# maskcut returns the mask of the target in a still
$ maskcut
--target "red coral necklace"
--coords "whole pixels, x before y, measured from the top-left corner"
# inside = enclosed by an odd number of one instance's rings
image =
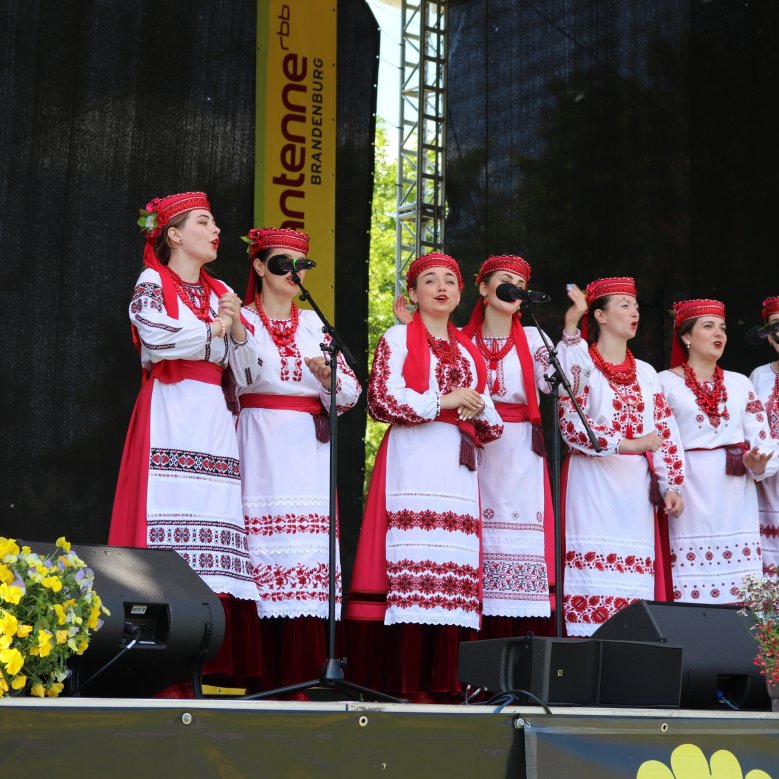
[[[611,383],[621,385],[626,385],[635,383],[637,378],[636,369],[636,360],[632,353],[628,348],[626,351],[626,360],[619,364],[614,364],[605,360],[599,351],[596,344],[592,344],[589,348],[590,355],[595,365],[598,369],[607,379]]]
[[[171,269],[167,267],[168,272],[172,280],[178,296],[199,320],[206,322],[211,322],[212,320],[210,309],[210,294],[211,290],[205,282],[202,271],[196,284],[190,284],[185,282]]]
[[[724,371],[717,365],[714,369],[713,382],[699,382],[693,369],[688,363],[683,363],[684,378],[686,386],[693,392],[698,406],[710,419],[721,417],[725,411],[724,405],[727,400],[727,393],[724,383]],[[724,407],[720,412],[720,405]]]
[[[487,344],[483,336],[481,327],[476,333],[476,339],[477,345],[481,353],[487,362],[491,370],[497,370],[498,362],[504,358],[514,346],[513,340],[510,336],[506,338],[504,343],[500,345],[501,338],[491,338],[492,344]]]
[[[291,316],[290,320],[275,320],[271,321],[265,312],[261,301],[261,297],[258,292],[255,297],[255,304],[259,315],[266,329],[270,335],[275,345],[280,348],[288,346],[293,342],[298,325],[299,317],[299,310],[293,301],[291,308]]]

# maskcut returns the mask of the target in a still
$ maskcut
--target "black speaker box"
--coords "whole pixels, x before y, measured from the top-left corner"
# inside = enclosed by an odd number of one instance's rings
[[[638,642],[672,643],[683,647],[681,705],[687,708],[706,708],[719,705],[717,691],[721,692],[731,703],[740,708],[764,708],[768,706],[766,684],[754,662],[758,649],[756,641],[750,631],[751,616],[741,614],[739,607],[640,601],[636,601],[612,617],[595,632],[594,638]]]
[[[214,656],[221,645],[225,630],[225,614],[219,598],[175,551],[168,550],[131,548],[73,544],[73,550],[94,572],[94,588],[111,614],[102,618],[105,624],[91,636],[90,644],[83,656],[74,659],[69,690],[86,697],[149,697],[187,676],[202,663]],[[53,552],[52,544],[25,542],[39,555]],[[99,670],[118,657],[106,670]],[[134,639],[138,640],[132,648],[126,649]]]
[[[552,638],[529,636],[521,638],[497,639],[460,643],[458,674],[461,681],[474,687],[481,687],[496,693],[510,691],[527,691],[545,704],[566,705],[608,705],[674,707],[679,705],[682,655],[681,647],[667,645],[571,638]]]

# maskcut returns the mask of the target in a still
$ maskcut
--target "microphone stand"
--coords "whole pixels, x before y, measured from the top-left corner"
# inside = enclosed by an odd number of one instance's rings
[[[601,448],[574,394],[569,381],[560,364],[556,350],[546,334],[541,328],[529,301],[523,301],[522,306],[522,313],[527,313],[538,332],[547,350],[550,364],[555,369],[552,373],[545,376],[553,402],[554,430],[552,453],[552,472],[551,481],[554,521],[555,585],[555,634],[558,638],[563,636],[562,535],[561,478],[561,435],[559,427],[559,387],[564,388],[580,418],[595,452],[600,452]]]
[[[352,683],[344,678],[343,668],[347,663],[347,659],[335,657],[336,627],[336,533],[337,529],[336,514],[337,486],[337,433],[338,419],[336,398],[338,354],[343,354],[344,359],[356,376],[357,372],[356,361],[335,329],[330,323],[302,283],[294,267],[291,271],[291,279],[300,287],[300,301],[307,301],[322,323],[322,332],[330,336],[330,345],[320,344],[322,350],[328,354],[328,363],[331,369],[330,382],[329,428],[330,432],[329,491],[328,590],[327,655],[319,678],[245,696],[241,700],[257,700],[316,687],[322,687],[345,692],[356,700],[375,700],[397,703],[406,702],[393,696]]]

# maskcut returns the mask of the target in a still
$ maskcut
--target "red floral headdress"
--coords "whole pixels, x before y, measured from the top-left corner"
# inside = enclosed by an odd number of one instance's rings
[[[586,288],[586,298],[588,309],[583,318],[581,328],[582,336],[587,342],[588,336],[588,322],[589,308],[593,302],[601,297],[620,294],[637,297],[637,293],[634,277],[605,277],[589,283]]]
[[[310,238],[307,234],[290,229],[272,228],[255,228],[250,230],[247,236],[242,236],[242,240],[248,244],[247,251],[251,259],[244,301],[245,306],[254,301],[257,291],[257,275],[253,265],[254,258],[262,251],[268,249],[286,249],[307,254],[309,250]]]
[[[779,313],[779,295],[774,297],[769,297],[764,300],[762,304],[762,316],[763,320],[767,320],[770,315],[773,314]]]
[[[409,267],[406,276],[406,286],[408,291],[412,286],[414,281],[420,274],[433,267],[443,267],[452,271],[457,276],[460,291],[464,285],[459,266],[455,259],[447,255],[438,252],[434,252],[422,256],[414,260]]]
[[[689,300],[674,302],[673,307],[675,317],[672,341],[670,367],[673,368],[683,364],[687,361],[687,357],[679,341],[679,329],[685,322],[704,316],[716,316],[725,319],[725,306],[722,302],[711,299],[693,299]]]
[[[476,284],[479,285],[485,276],[497,270],[505,270],[521,276],[527,284],[531,274],[531,267],[528,262],[519,256],[511,255],[495,255],[487,258],[482,264],[476,277]]]

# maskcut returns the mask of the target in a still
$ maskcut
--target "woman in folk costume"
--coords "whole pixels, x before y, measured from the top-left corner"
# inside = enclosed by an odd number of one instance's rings
[[[329,341],[315,312],[298,309],[293,300],[301,291],[288,272],[279,272],[273,257],[305,258],[309,248],[309,236],[289,229],[252,229],[246,238],[251,264],[243,314],[254,329],[252,338],[258,357],[237,379],[240,410],[237,430],[242,469],[242,495],[252,572],[259,594],[257,610],[262,619],[263,647],[278,654],[273,662],[267,662],[266,684],[287,684],[318,676],[326,656],[324,621],[328,617],[329,495],[330,431],[328,421],[331,370],[322,353],[321,343]],[[356,405],[361,389],[355,376],[339,354],[336,403],[339,414]],[[337,614],[340,618],[341,574],[337,569]],[[298,271],[302,281],[307,271]]]
[[[205,193],[189,192],[152,200],[140,213],[139,224],[145,234],[144,269],[138,278],[129,308],[134,340],[140,354],[145,379],[135,407],[122,456],[108,544],[176,550],[211,589],[220,594],[227,616],[227,630],[221,650],[205,670],[237,681],[256,676],[257,630],[254,606],[258,591],[252,579],[241,502],[238,450],[232,414],[228,409],[222,387],[226,368],[242,373],[252,359],[246,329],[240,317],[240,298],[228,287],[205,272],[205,266],[216,260],[220,235]]]
[[[718,364],[726,343],[725,306],[720,301],[704,299],[674,303],[675,323],[670,369],[660,374],[665,394],[679,428],[687,462],[686,507],[682,517],[670,523],[670,540],[675,600],[687,602],[730,604],[738,602],[744,575],[762,573],[759,521],[755,483],[774,474],[779,466],[779,458],[772,457],[778,445],[771,438],[764,408],[747,376],[721,369]]]
[[[460,641],[474,638],[481,622],[481,537],[477,466],[482,445],[500,436],[503,426],[486,389],[486,366],[475,345],[448,320],[459,301],[463,284],[457,261],[446,255],[432,252],[412,262],[406,278],[410,299],[419,307],[409,324],[391,327],[377,345],[368,392],[369,411],[376,420],[391,423],[377,454],[363,521],[351,588],[348,618],[359,621],[381,621],[387,627],[380,631],[359,624],[350,632],[352,680],[407,695],[424,692],[459,694],[462,688],[457,678],[457,655]]]
[[[572,454],[566,462],[565,517],[564,616],[568,635],[589,636],[620,609],[637,599],[664,600],[670,597],[666,528],[657,520],[655,506],[663,506],[671,517],[677,517],[683,510],[684,463],[678,431],[662,392],[657,373],[649,364],[634,358],[626,343],[635,336],[639,318],[634,279],[627,277],[601,279],[589,284],[585,293],[590,317],[586,325],[595,341],[585,353],[576,336],[565,335],[560,346],[560,360],[602,451],[596,453],[569,398],[563,394],[560,405],[560,431]]]
[[[761,541],[764,572],[769,573],[774,576],[779,575],[779,478],[776,474],[757,483]],[[779,359],[755,369],[749,377],[757,395],[764,407],[770,432],[774,441],[779,441]],[[779,322],[779,296],[766,298],[763,302],[762,315],[765,324]],[[774,334],[767,339],[774,350],[779,354],[779,334]]]
[[[479,475],[482,517],[483,569],[483,613],[485,617],[480,638],[513,636],[532,626],[534,633],[549,633],[539,619],[517,625],[513,618],[550,617],[549,581],[554,575],[554,546],[551,495],[546,467],[537,389],[550,391],[543,374],[549,367],[547,350],[537,328],[521,326],[518,301],[506,302],[496,296],[499,284],[508,283],[526,289],[531,273],[530,265],[520,256],[490,256],[482,265],[476,278],[480,296],[463,332],[472,339],[486,361],[488,369],[487,386],[505,428],[500,438],[485,445]]]

